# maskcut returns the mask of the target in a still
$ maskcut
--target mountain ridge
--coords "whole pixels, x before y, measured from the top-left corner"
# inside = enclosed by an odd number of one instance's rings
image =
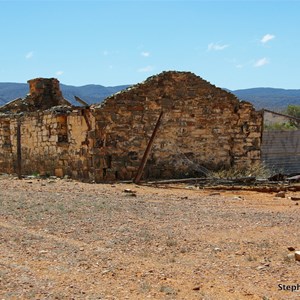
[[[239,99],[248,101],[252,103],[257,109],[263,109],[261,108],[280,110],[285,109],[289,105],[300,105],[300,89],[286,89],[278,88],[262,87],[257,88],[253,88],[236,90],[231,92],[235,94]]]
[[[74,105],[79,105],[74,98],[75,95],[83,99],[89,104],[98,103],[102,101],[107,97],[117,92],[130,86],[130,85],[111,86],[107,87],[100,85],[93,84],[89,84],[81,86],[74,86],[70,85],[60,84],[60,85],[64,98],[70,102]],[[14,83],[8,82],[6,83],[0,83],[0,106],[4,105],[9,102],[15,99],[20,98],[24,98],[29,92],[29,88],[27,84],[21,83]]]
[[[278,111],[283,110],[289,105],[300,105],[300,89],[288,89],[265,87],[254,87],[256,88],[240,89],[235,90],[223,89],[230,92],[240,99],[252,103],[256,109],[260,109],[264,108]],[[94,84],[89,84],[81,86],[76,86],[60,84],[64,98],[66,99],[74,105],[78,105],[74,97],[75,95],[81,98],[89,104],[92,104],[101,102],[106,98],[111,95],[132,86],[130,85],[106,86]],[[29,92],[28,85],[24,83],[2,82],[0,85],[0,107],[17,98],[24,98]]]

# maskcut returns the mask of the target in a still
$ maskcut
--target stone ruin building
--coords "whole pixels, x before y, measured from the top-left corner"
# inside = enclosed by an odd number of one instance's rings
[[[56,175],[60,177],[68,175],[76,179],[99,182],[119,180],[130,180],[134,178],[141,163],[142,158],[161,112],[163,112],[162,119],[143,173],[143,179],[177,178],[201,176],[204,167],[211,170],[235,167],[246,168],[260,160],[260,151],[262,132],[262,114],[256,111],[250,103],[240,101],[232,94],[211,84],[190,72],[177,72],[169,71],[150,77],[145,81],[107,98],[103,103],[90,106],[73,106],[62,97],[58,80],[37,78],[29,81],[30,92],[25,99],[17,99],[0,108],[0,173],[16,173],[17,163],[17,135],[18,123],[20,129],[22,174]]]

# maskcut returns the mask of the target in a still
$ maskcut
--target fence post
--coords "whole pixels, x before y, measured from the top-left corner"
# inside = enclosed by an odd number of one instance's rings
[[[21,146],[21,122],[18,118],[17,123],[17,171],[18,179],[22,179],[22,163]]]

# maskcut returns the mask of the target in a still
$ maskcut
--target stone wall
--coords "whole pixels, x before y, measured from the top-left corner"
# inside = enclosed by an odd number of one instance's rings
[[[88,146],[89,142],[88,133],[88,127],[84,116],[85,112],[83,108],[66,112],[56,112],[48,111],[31,113],[31,114],[19,117],[21,124],[22,166],[22,174],[29,174],[52,175],[61,176],[68,175],[77,178],[84,178],[88,179],[93,178],[92,167],[88,153]],[[0,171],[5,172],[12,173],[16,172],[17,138],[17,121],[15,116],[4,117],[0,117],[0,131],[1,135],[0,144]]]
[[[163,119],[150,156],[145,173],[147,178],[168,178],[201,175],[202,166],[212,170],[236,166],[244,168],[260,160],[260,150],[262,126],[262,117],[261,113],[256,112],[251,104],[246,102],[240,102],[234,95],[212,85],[194,74],[186,72],[165,72],[157,76],[154,76],[142,83],[109,98],[102,104],[92,109],[96,119],[96,142],[97,146],[94,150],[101,159],[96,168],[100,179],[132,179],[136,172],[159,115],[162,110],[164,111]],[[100,169],[105,169],[105,172],[101,175]]]
[[[21,116],[14,114],[3,114],[0,118],[0,172],[16,172],[16,134],[17,118],[21,118],[22,127],[22,169],[24,174],[38,173],[61,176],[69,175],[74,178],[100,181],[129,180],[135,176],[142,157],[161,111],[164,112],[161,124],[152,149],[144,174],[144,178],[172,178],[202,175],[203,167],[213,170],[235,166],[245,168],[260,160],[260,152],[262,125],[262,115],[254,110],[253,106],[246,102],[241,102],[233,95],[210,84],[196,75],[186,72],[164,72],[107,99],[103,104],[85,108],[71,107],[63,109],[56,106],[46,110],[39,109],[33,112],[27,112]],[[36,89],[37,99],[40,92]]]

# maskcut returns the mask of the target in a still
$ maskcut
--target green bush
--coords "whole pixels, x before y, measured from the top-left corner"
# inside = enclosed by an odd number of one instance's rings
[[[289,115],[300,119],[300,105],[289,105],[287,108],[286,113]],[[295,120],[291,119],[290,122],[293,125],[297,128],[300,128],[300,120]]]

